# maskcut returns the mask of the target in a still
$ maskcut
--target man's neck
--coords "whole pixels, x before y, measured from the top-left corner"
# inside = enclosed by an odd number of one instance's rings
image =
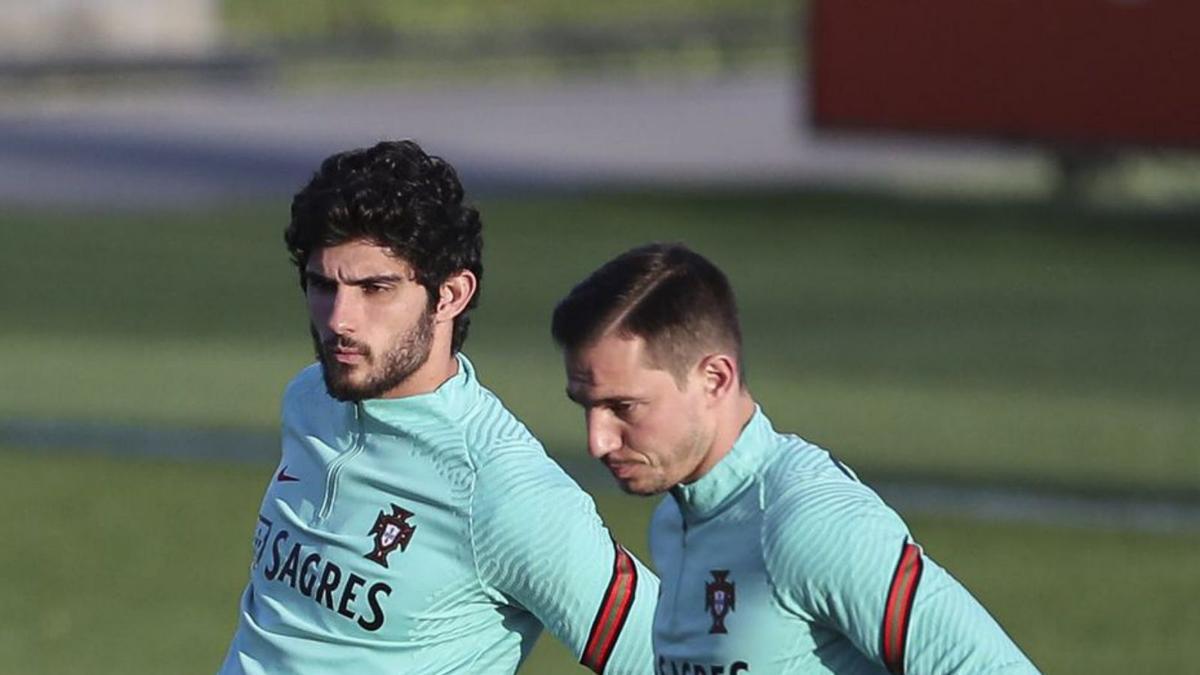
[[[754,415],[755,403],[748,390],[743,390],[718,412],[717,426],[709,451],[689,482],[694,482],[709,472],[730,452],[746,426]]]
[[[456,356],[447,352],[439,356],[431,354],[425,363],[396,387],[382,394],[379,398],[392,399],[413,396],[429,393],[434,391],[458,373],[460,366]]]

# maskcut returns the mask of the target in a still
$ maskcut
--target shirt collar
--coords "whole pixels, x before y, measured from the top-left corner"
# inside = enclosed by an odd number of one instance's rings
[[[730,451],[707,473],[694,482],[675,486],[670,491],[688,522],[702,521],[715,515],[744,491],[757,474],[771,444],[769,438],[774,433],[769,421],[757,403],[753,414],[742,430]]]
[[[410,425],[426,417],[456,417],[464,412],[473,402],[479,388],[473,364],[464,354],[457,352],[458,372],[440,385],[433,391],[415,395],[396,398],[365,399],[359,404],[362,414],[390,425]]]

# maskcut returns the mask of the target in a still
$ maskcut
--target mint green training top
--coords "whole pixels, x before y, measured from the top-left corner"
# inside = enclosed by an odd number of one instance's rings
[[[281,462],[272,475],[257,520],[249,582],[241,598],[238,626],[220,673],[293,673],[514,673],[545,626],[594,672],[653,673],[650,634],[659,581],[610,537],[590,498],[545,453],[538,441],[476,378],[471,362],[459,355],[459,372],[434,392],[411,397],[344,403],[327,396],[318,364],[305,369],[288,387],[283,400]]]
[[[657,508],[651,524],[651,553],[663,584],[653,629],[656,670],[661,675],[760,675],[794,673],[899,673],[922,674],[1037,673],[1036,669],[987,612],[963,586],[922,552],[897,514],[826,451],[795,436],[777,433],[758,407],[729,454],[697,482],[675,487]]]

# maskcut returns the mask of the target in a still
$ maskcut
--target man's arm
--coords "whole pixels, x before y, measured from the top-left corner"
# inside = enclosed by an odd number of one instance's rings
[[[764,552],[776,591],[786,608],[842,633],[866,656],[896,674],[973,673],[1037,673],[1036,668],[967,589],[923,553],[899,517],[870,490],[852,480],[820,479],[806,482],[804,489],[793,490],[767,509]]]
[[[503,453],[479,469],[473,512],[473,542],[482,581],[536,616],[551,633],[571,650],[583,665],[598,673],[652,673],[653,664],[651,641],[653,616],[658,593],[658,578],[612,538],[598,516],[593,501],[558,466],[531,451],[517,450]]]

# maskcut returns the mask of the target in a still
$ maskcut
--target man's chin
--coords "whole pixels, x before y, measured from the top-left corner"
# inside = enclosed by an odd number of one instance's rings
[[[374,397],[374,393],[362,377],[355,377],[354,369],[349,369],[337,364],[331,368],[329,364],[322,364],[324,379],[328,394],[335,399],[346,402],[355,402]]]
[[[665,491],[665,488],[659,489],[656,485],[652,485],[645,482],[634,479],[623,479],[614,477],[619,488],[627,494],[637,496],[653,496]]]
[[[327,382],[326,385],[328,394],[333,398],[339,401],[346,402],[358,402],[370,397],[368,393],[359,388],[340,384]]]

